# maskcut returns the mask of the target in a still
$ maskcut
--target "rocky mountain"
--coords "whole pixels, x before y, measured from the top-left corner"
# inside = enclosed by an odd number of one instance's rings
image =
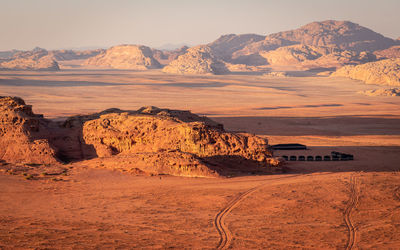
[[[376,51],[374,53],[377,57],[377,58],[381,59],[396,58],[400,58],[400,46],[393,46],[387,49]]]
[[[225,65],[225,63],[214,55],[211,48],[205,45],[201,45],[199,46],[193,47],[187,50],[185,54],[181,55],[175,60],[171,61],[168,65],[163,68],[163,72],[175,74],[223,74],[229,72]]]
[[[232,61],[238,63],[244,63],[250,65],[262,65],[266,62],[259,57],[259,53],[277,49],[277,48],[299,44],[302,44],[317,47],[335,47],[342,50],[354,51],[359,53],[363,51],[373,52],[372,51],[385,49],[398,44],[398,41],[383,36],[369,29],[348,21],[341,21],[327,20],[329,21],[316,22],[310,23],[294,30],[286,31],[268,35],[263,40],[251,43],[232,53]]]
[[[99,54],[86,60],[84,64],[85,65],[95,66],[101,68],[125,69],[138,70],[143,70],[159,68],[161,67],[160,63],[155,59],[154,59],[152,50],[148,47],[140,45],[120,45],[118,46],[114,46]]]
[[[394,86],[400,86],[400,57],[395,59],[387,59],[363,64],[354,66],[345,66],[339,69],[330,76],[334,77],[347,77],[349,78],[363,81],[368,84],[376,84]]]
[[[14,97],[0,97],[0,160],[12,163],[47,164],[57,164],[71,161],[76,162],[85,161],[85,165],[92,165],[138,173],[201,177],[215,177],[248,172],[267,173],[276,170],[280,162],[272,156],[267,140],[256,136],[244,133],[233,133],[225,131],[221,125],[205,117],[200,117],[187,111],[183,111],[145,107],[135,111],[125,111],[117,109],[109,109],[98,113],[81,116],[73,116],[62,122],[57,122],[44,119],[43,116],[34,114],[31,107],[20,98]]]
[[[39,48],[35,48],[34,50],[30,51],[21,51],[16,53],[9,59],[3,60],[0,64],[0,69],[19,70],[49,70],[51,71],[55,70],[59,70],[59,67],[53,55],[50,54],[47,50]]]
[[[376,60],[376,56],[371,53],[365,52],[360,53],[353,51],[342,50],[336,47],[316,46],[312,46],[300,44],[289,46],[281,47],[277,49],[269,51],[261,51],[259,55],[266,59],[267,63],[272,66],[293,66],[299,69],[326,68],[338,67],[349,64],[357,64],[364,63]]]

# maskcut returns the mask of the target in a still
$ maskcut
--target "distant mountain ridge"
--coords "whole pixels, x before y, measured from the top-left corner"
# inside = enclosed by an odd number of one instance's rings
[[[295,29],[266,35],[250,34],[231,34],[223,35],[214,41],[202,45],[191,47],[184,46],[173,50],[153,49],[143,45],[122,45],[114,46],[106,50],[101,49],[84,51],[62,50],[49,51],[48,54],[55,60],[77,60],[86,59],[84,65],[93,67],[122,69],[143,70],[164,68],[164,72],[184,74],[225,74],[232,70],[236,72],[263,71],[277,67],[293,67],[299,70],[305,70],[315,68],[336,68],[346,65],[354,65],[386,58],[398,58],[400,41],[386,37],[372,30],[349,21],[326,20],[321,22],[313,22]],[[29,57],[29,53],[38,53],[44,49],[36,48],[32,51],[6,51],[0,52],[0,59],[2,64],[10,62],[12,57],[17,56],[21,58],[25,55]],[[10,64],[18,68],[18,62],[24,63],[20,60]]]

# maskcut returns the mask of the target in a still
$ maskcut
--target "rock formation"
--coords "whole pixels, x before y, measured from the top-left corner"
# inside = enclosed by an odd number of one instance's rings
[[[267,140],[250,134],[226,132],[221,125],[205,117],[200,117],[189,112],[149,107],[142,108],[136,111],[124,111],[117,109],[109,109],[102,112],[83,116],[73,116],[62,122],[56,122],[44,119],[42,115],[35,115],[30,107],[20,98],[0,97],[0,159],[9,162],[17,162],[43,164],[54,164],[71,161],[76,162],[85,161],[85,165],[94,165],[150,174],[167,174],[185,176],[194,176],[211,177],[251,172],[264,173],[272,171],[271,167],[279,165],[279,161],[273,158]]]
[[[376,84],[394,86],[400,86],[400,58],[395,59],[387,59],[379,61],[367,63],[355,66],[345,66],[339,69],[330,76],[334,77],[349,77],[349,78],[363,81],[368,84]]]
[[[383,59],[396,58],[400,58],[400,46],[393,46],[387,49],[376,51],[373,53],[378,57],[376,58]]]
[[[300,69],[325,68],[334,68],[349,64],[355,64],[364,63],[377,60],[373,53],[365,52],[358,53],[353,51],[347,51],[339,49],[335,47],[313,46],[299,44],[301,45],[296,45],[281,47],[275,50],[269,51],[261,51],[260,55],[265,58],[268,64],[272,66],[294,66]]]
[[[20,98],[0,97],[0,159],[10,162],[39,163],[43,163],[48,164],[57,162],[55,150],[50,145],[46,137],[48,132],[47,130],[48,122],[40,115],[35,115],[32,111],[31,106],[26,105],[24,101]]]
[[[219,59],[214,55],[209,47],[205,45],[201,45],[188,49],[186,53],[180,56],[175,60],[171,62],[163,68],[163,72],[175,74],[223,74],[229,72],[226,67],[224,62]]]
[[[268,35],[262,40],[248,44],[241,49],[234,51],[232,55],[233,62],[240,63],[244,63],[250,65],[263,65],[263,60],[259,56],[259,52],[274,50],[278,48],[292,45],[301,44],[318,47],[335,47],[342,50],[353,51],[360,53],[363,51],[373,52],[372,51],[385,49],[398,44],[398,41],[385,37],[369,29],[348,21],[339,21],[329,20],[327,21],[310,23],[297,29]]]
[[[369,96],[400,96],[400,88],[391,88],[389,89],[381,89],[369,90],[360,92],[360,94],[363,94]]]
[[[58,64],[53,56],[46,50],[39,48],[37,48],[31,51],[23,51],[15,53],[11,58],[0,63],[0,68],[4,69],[15,70],[48,70],[50,71],[59,70]]]
[[[144,70],[151,69],[160,68],[161,66],[159,62],[153,58],[153,54],[152,50],[148,47],[140,45],[118,45],[110,48],[96,56],[92,57],[85,61],[84,65],[95,66],[101,68],[126,69],[135,70]]]

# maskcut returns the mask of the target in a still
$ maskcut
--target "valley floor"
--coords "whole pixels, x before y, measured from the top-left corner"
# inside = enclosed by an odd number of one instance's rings
[[[215,179],[163,176],[138,176],[100,168],[90,168],[81,163],[65,165],[69,170],[65,175],[37,180],[28,180],[21,175],[10,175],[4,171],[0,171],[0,248],[180,248],[204,248],[229,247],[237,249],[269,248],[276,249],[312,248],[316,249],[363,248],[395,249],[400,247],[400,113],[400,97],[372,97],[361,95],[356,92],[380,87],[345,79],[317,77],[264,78],[260,76],[173,76],[158,72],[98,71],[71,71],[51,72],[0,72],[0,95],[20,96],[29,104],[34,105],[34,111],[59,120],[68,115],[91,112],[113,107],[133,109],[148,105],[178,109],[188,109],[195,113],[207,115],[224,124],[225,128],[232,131],[247,131],[268,138],[271,144],[296,142],[305,144],[310,148],[305,151],[276,151],[275,155],[326,155],[336,151],[354,154],[355,160],[342,162],[288,162],[289,172],[282,174]]]

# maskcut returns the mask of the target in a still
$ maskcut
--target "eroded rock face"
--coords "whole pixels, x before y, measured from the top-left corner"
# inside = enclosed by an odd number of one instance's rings
[[[94,57],[92,57],[85,61],[84,65],[88,65],[95,66],[102,68],[127,69],[136,70],[144,70],[151,69],[160,68],[161,66],[159,62],[153,58],[153,54],[152,50],[148,47],[140,45],[118,45],[120,46],[115,46],[108,49],[104,52]]]
[[[226,67],[223,61],[219,60],[212,52],[209,46],[203,45],[199,46],[193,47],[187,50],[185,54],[181,55],[175,60],[171,62],[163,68],[163,72],[175,74],[223,74],[229,72]]]
[[[85,165],[92,166],[100,166],[138,173],[157,174],[167,174],[183,176],[212,177],[252,172],[259,173],[271,172],[272,167],[281,163],[273,158],[267,140],[253,135],[232,133],[224,131],[223,126],[205,117],[200,117],[188,111],[161,109],[154,107],[144,107],[136,111],[125,111],[117,109],[109,109],[98,113],[82,116],[73,116],[62,122],[56,122],[44,119],[42,115],[35,115],[32,110],[22,99],[15,97],[0,97],[0,160],[18,163],[53,164],[64,162],[78,162],[85,161]]]
[[[339,69],[330,76],[335,77],[347,77],[352,79],[359,80],[363,81],[368,84],[376,84],[394,86],[400,86],[400,59],[388,59],[379,61],[367,63],[355,66],[345,66]]]
[[[0,159],[14,163],[20,162],[27,163],[43,163],[47,164],[52,163],[57,163],[56,150],[50,146],[49,142],[46,137],[48,133],[48,122],[41,115],[37,115],[32,112],[31,106],[25,104],[25,103],[21,98],[13,97],[0,97]]]
[[[45,70],[54,71],[59,70],[59,66],[54,57],[47,51],[43,49],[38,48],[31,51],[16,52],[13,57],[0,63],[0,68],[12,70]]]

